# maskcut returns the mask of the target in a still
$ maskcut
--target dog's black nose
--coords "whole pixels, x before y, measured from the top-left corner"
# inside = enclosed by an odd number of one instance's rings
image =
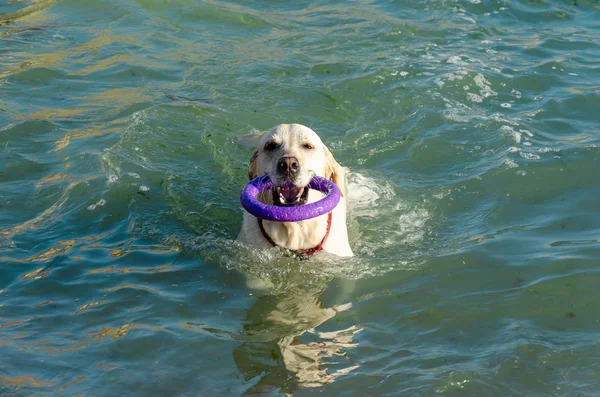
[[[290,176],[294,175],[299,171],[300,167],[298,159],[295,157],[281,157],[277,163],[277,169],[279,174],[286,175],[290,175]]]

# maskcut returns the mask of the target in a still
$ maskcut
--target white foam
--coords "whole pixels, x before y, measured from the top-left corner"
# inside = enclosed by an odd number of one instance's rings
[[[524,129],[519,129],[519,132],[523,133],[529,136],[529,137],[533,137],[533,133],[528,130]]]
[[[461,19],[469,22],[473,24],[476,24],[477,22],[474,18],[464,15],[460,17],[462,18]]]
[[[468,122],[474,119],[486,119],[485,113],[480,109],[474,109],[461,102],[456,101],[452,101],[442,97],[442,98],[446,103],[446,108],[443,112],[444,117],[457,122]]]
[[[503,133],[509,135],[514,139],[517,144],[520,144],[522,140],[522,134],[510,126],[506,125],[503,125],[500,129]]]
[[[377,222],[379,231],[371,240],[365,243],[364,237],[357,248],[357,255],[374,255],[377,251],[393,247],[399,247],[417,243],[423,240],[427,233],[428,229],[426,225],[431,216],[428,210],[421,205],[398,199],[391,185],[383,179],[377,179],[357,173],[350,173],[348,177],[348,197],[350,225],[355,224],[359,234],[361,228],[357,224],[363,217],[375,218],[372,222]],[[351,225],[350,230],[354,229]]]
[[[473,79],[475,83],[480,89],[480,95],[484,97],[486,97],[497,96],[498,94],[491,88],[491,84],[482,74],[478,73]]]
[[[543,147],[538,149],[538,153],[547,153],[551,152],[558,153],[560,152],[560,149],[556,149],[545,147]]]
[[[528,160],[539,160],[540,158],[540,156],[536,154],[532,153],[524,152],[520,152],[519,155],[523,158],[527,159]]]
[[[468,62],[464,61],[461,56],[455,55],[456,56],[452,56],[447,59],[447,63],[452,64],[463,66],[469,65],[468,64]]]
[[[449,190],[444,191],[440,191],[442,192],[435,194],[434,193],[432,197],[437,198],[435,199],[441,200],[448,196],[451,192],[451,190],[447,189]]]
[[[519,122],[515,120],[508,118],[506,118],[503,114],[499,113],[495,113],[488,117],[495,121],[508,124],[514,126],[518,126]]]
[[[355,216],[375,216],[379,213],[376,207],[376,203],[382,198],[389,199],[395,196],[393,189],[387,184],[356,172],[350,172],[347,174],[348,206],[348,211]]]
[[[414,243],[422,240],[425,234],[425,224],[430,215],[428,211],[423,208],[401,214],[398,219],[398,225],[399,229],[398,234],[402,239],[403,242]]]
[[[468,92],[470,93],[467,93],[467,99],[472,102],[479,103],[483,102],[483,97],[477,94]]]

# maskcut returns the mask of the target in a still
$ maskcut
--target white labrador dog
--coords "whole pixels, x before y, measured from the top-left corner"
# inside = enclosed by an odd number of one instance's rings
[[[276,246],[284,248],[301,255],[311,255],[321,250],[340,256],[348,257],[354,255],[349,245],[346,221],[346,203],[345,180],[346,169],[338,164],[329,150],[314,131],[307,127],[299,124],[280,124],[267,131],[240,137],[239,141],[242,145],[256,149],[251,159],[248,174],[250,180],[262,175],[268,175],[276,187],[270,192],[264,192],[259,195],[259,200],[267,204],[276,205],[301,205],[322,199],[322,193],[308,188],[308,184],[314,175],[326,178],[334,182],[343,194],[340,201],[330,214],[325,214],[315,218],[299,222],[273,222],[259,219],[245,212],[238,240],[257,247],[264,248]],[[289,180],[295,187],[283,187]]]

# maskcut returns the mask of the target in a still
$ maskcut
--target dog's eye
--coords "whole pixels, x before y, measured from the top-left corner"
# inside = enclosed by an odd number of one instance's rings
[[[305,149],[310,150],[314,149],[314,146],[308,143],[305,143],[303,146]]]
[[[268,142],[264,147],[264,149],[268,151],[272,151],[276,149],[279,145],[275,142],[271,141],[272,142]]]

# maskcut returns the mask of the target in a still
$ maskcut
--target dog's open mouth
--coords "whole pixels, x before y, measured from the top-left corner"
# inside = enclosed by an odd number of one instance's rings
[[[297,187],[289,182],[284,185],[273,188],[272,192],[274,205],[281,206],[292,206],[303,205],[307,203],[309,190],[309,186],[303,187]]]

